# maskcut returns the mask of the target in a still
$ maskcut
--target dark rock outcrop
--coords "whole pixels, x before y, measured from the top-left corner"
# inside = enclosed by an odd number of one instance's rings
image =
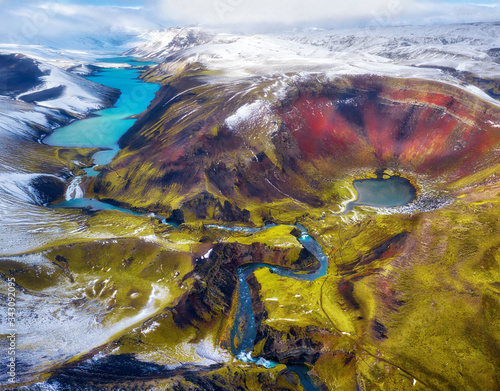
[[[60,179],[56,177],[50,176],[40,176],[35,178],[31,181],[31,185],[35,192],[34,198],[39,204],[43,205],[47,205],[53,202],[60,200],[64,197],[65,187],[65,183]]]
[[[311,209],[337,206],[342,196],[335,183],[349,171],[386,169],[437,180],[440,191],[445,191],[450,184],[496,161],[495,149],[500,143],[500,134],[495,124],[499,115],[499,109],[464,90],[443,83],[413,79],[400,79],[377,76],[352,76],[333,81],[306,80],[296,84],[276,103],[268,105],[266,109],[250,109],[240,118],[238,112],[240,108],[256,104],[256,97],[246,93],[233,99],[234,91],[248,89],[248,81],[214,85],[204,84],[194,69],[187,69],[183,78],[177,77],[161,88],[150,108],[119,142],[123,148],[111,165],[96,178],[93,188],[96,195],[119,200],[132,206],[139,200],[144,206],[144,199],[152,208],[170,213],[172,209],[183,209],[187,222],[201,219],[242,222],[268,220],[270,210],[274,216],[284,214],[292,221]],[[152,188],[165,194],[164,200],[149,199]],[[143,195],[131,194],[130,183],[145,191]]]
[[[23,92],[33,89],[42,84],[41,77],[46,74],[40,69],[37,61],[35,60],[20,54],[0,54],[0,95],[4,95],[14,97]]]
[[[238,275],[237,270],[242,265],[252,263],[264,263],[300,269],[304,263],[318,265],[318,261],[312,262],[313,257],[305,248],[300,252],[299,261],[291,264],[287,260],[287,249],[270,248],[260,243],[254,243],[250,245],[244,245],[237,243],[221,243],[214,246],[208,258],[197,260],[195,269],[184,278],[194,278],[193,288],[182,297],[174,309],[174,320],[179,327],[209,322],[214,318],[223,314],[228,315],[233,304],[234,292],[236,291]]]

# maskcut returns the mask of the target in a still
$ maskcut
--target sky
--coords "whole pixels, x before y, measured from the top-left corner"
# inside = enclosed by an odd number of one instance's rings
[[[86,37],[87,41],[97,38],[106,37],[108,43],[115,45],[146,30],[183,25],[203,25],[231,32],[265,32],[289,29],[296,27],[344,28],[353,27],[370,27],[409,24],[433,24],[490,21],[500,21],[500,0],[293,0],[0,0],[0,43],[38,43],[74,41],[75,37]]]

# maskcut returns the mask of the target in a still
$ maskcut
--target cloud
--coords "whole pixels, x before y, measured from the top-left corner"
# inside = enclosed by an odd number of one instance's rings
[[[0,41],[4,43],[27,44],[57,44],[66,43],[74,48],[78,48],[78,44],[84,47],[92,46],[92,39],[94,41],[96,48],[103,45],[103,40],[112,45],[120,44],[119,40],[124,41],[127,37],[134,36],[146,30],[161,27],[151,16],[148,11],[137,5],[137,2],[124,2],[127,6],[77,4],[65,1],[22,1],[5,0],[0,18]]]
[[[307,1],[297,0],[216,0],[212,1],[196,0],[188,0],[181,3],[175,0],[164,0],[160,2],[164,13],[176,19],[187,21],[193,23],[229,25],[246,24],[268,24],[275,23],[279,25],[289,25],[328,20],[337,21],[344,19],[355,19],[369,18],[372,14],[394,7],[402,8],[410,0],[357,0],[332,2],[331,0],[311,0]]]
[[[493,0],[445,1],[391,0],[353,0],[349,1],[313,0],[207,0],[159,0],[157,5],[160,13],[179,24],[201,24],[217,27],[238,28],[242,29],[249,28],[279,29],[293,26],[340,27],[361,27],[378,24],[383,25],[417,24],[490,21],[500,19],[499,1]]]
[[[55,46],[78,48],[90,46],[119,45],[145,30],[171,26],[199,24],[225,30],[249,32],[263,32],[280,30],[295,27],[321,27],[326,28],[379,26],[409,24],[433,24],[500,20],[499,0],[353,0],[347,1],[331,0],[144,0],[0,0],[2,11],[0,15],[0,43],[51,44]]]

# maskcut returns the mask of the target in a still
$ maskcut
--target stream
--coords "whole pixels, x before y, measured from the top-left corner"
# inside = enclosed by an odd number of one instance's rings
[[[140,72],[137,68],[156,64],[151,62],[142,62],[130,57],[101,58],[99,63],[130,65],[126,68],[122,67],[102,68],[94,75],[86,78],[90,80],[120,90],[121,94],[114,106],[106,109],[94,112],[92,117],[74,122],[67,126],[57,129],[43,140],[45,144],[62,147],[77,147],[100,148],[101,150],[92,156],[95,166],[108,164],[119,151],[118,140],[134,123],[137,119],[129,118],[146,110],[159,88],[157,84],[144,82],[137,78]],[[50,205],[54,208],[71,208],[86,209],[91,211],[108,210],[114,210],[141,215],[137,213],[105,203],[95,199],[85,198],[81,186],[84,176],[74,176],[66,189],[64,201]],[[86,176],[96,176],[99,172],[90,167],[84,169]],[[163,221],[165,217],[153,215]]]
[[[44,143],[56,146],[79,147],[97,147],[103,149],[92,156],[96,165],[104,165],[109,163],[119,150],[118,139],[128,130],[135,120],[128,117],[138,114],[147,108],[159,86],[155,84],[145,83],[137,79],[137,69],[129,68],[101,69],[97,74],[88,78],[101,84],[120,89],[122,94],[114,107],[96,112],[96,116],[88,119],[77,121],[56,131],[44,139]],[[236,358],[247,363],[251,362],[269,368],[279,364],[260,357],[253,357],[254,343],[258,326],[256,322],[252,305],[251,291],[246,279],[257,269],[266,268],[282,276],[297,279],[311,281],[326,275],[328,267],[328,258],[318,244],[301,224],[295,224],[302,234],[298,241],[318,259],[320,266],[316,271],[307,273],[261,263],[255,264],[245,264],[238,269],[238,299],[234,324],[231,330],[231,352]],[[345,212],[349,211],[356,205],[364,205],[390,207],[406,204],[415,198],[414,187],[405,178],[392,177],[388,179],[380,178],[354,181],[354,186],[358,194],[358,199],[348,205]],[[127,213],[137,213],[96,200],[84,198],[84,193],[80,186],[83,177],[75,176],[67,188],[65,201],[51,206],[55,208],[84,208],[92,210],[117,210]],[[305,391],[316,391],[317,387],[307,373],[309,369],[304,365],[289,365],[288,369],[297,374]],[[234,227],[214,225],[208,226],[229,231],[252,233],[267,229],[276,225],[269,225],[259,228]],[[134,66],[151,64],[136,61],[130,58],[114,58],[103,61],[128,64]],[[93,176],[99,173],[92,168],[85,169],[88,176]]]
[[[301,231],[299,242],[319,260],[320,266],[317,270],[309,273],[305,273],[287,268],[260,263],[244,265],[238,268],[238,300],[234,324],[231,330],[231,349],[234,356],[240,360],[248,363],[252,362],[270,369],[279,363],[267,360],[261,357],[253,357],[252,353],[258,325],[256,323],[252,304],[251,291],[246,279],[256,270],[264,267],[281,276],[286,277],[309,281],[314,280],[327,274],[328,264],[328,256],[326,256],[317,241],[309,235],[305,227],[299,224],[294,225]],[[303,387],[307,391],[314,391],[318,390],[313,381],[307,373],[310,369],[304,365],[287,365],[288,369],[297,374]],[[233,228],[225,226],[214,226],[221,229],[251,232],[256,232],[256,229],[250,229],[246,230],[239,227]],[[274,225],[268,225],[259,230],[268,229]],[[237,345],[235,343],[236,340],[241,342]]]

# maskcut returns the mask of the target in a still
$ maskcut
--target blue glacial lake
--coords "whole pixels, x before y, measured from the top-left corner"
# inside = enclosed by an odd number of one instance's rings
[[[147,108],[160,86],[157,84],[147,83],[138,79],[139,71],[133,68],[103,68],[95,75],[86,78],[95,82],[121,90],[121,95],[114,107],[94,112],[96,116],[82,120],[76,121],[67,126],[57,129],[43,140],[48,145],[67,147],[95,147],[107,149],[97,153],[93,156],[95,164],[100,165],[108,164],[119,150],[118,140],[133,124],[136,120],[128,117],[139,114]],[[139,62],[129,57],[118,57],[98,60],[105,63],[115,63],[136,66],[152,65],[154,63]],[[90,168],[86,170],[88,176],[94,176],[99,173]]]

